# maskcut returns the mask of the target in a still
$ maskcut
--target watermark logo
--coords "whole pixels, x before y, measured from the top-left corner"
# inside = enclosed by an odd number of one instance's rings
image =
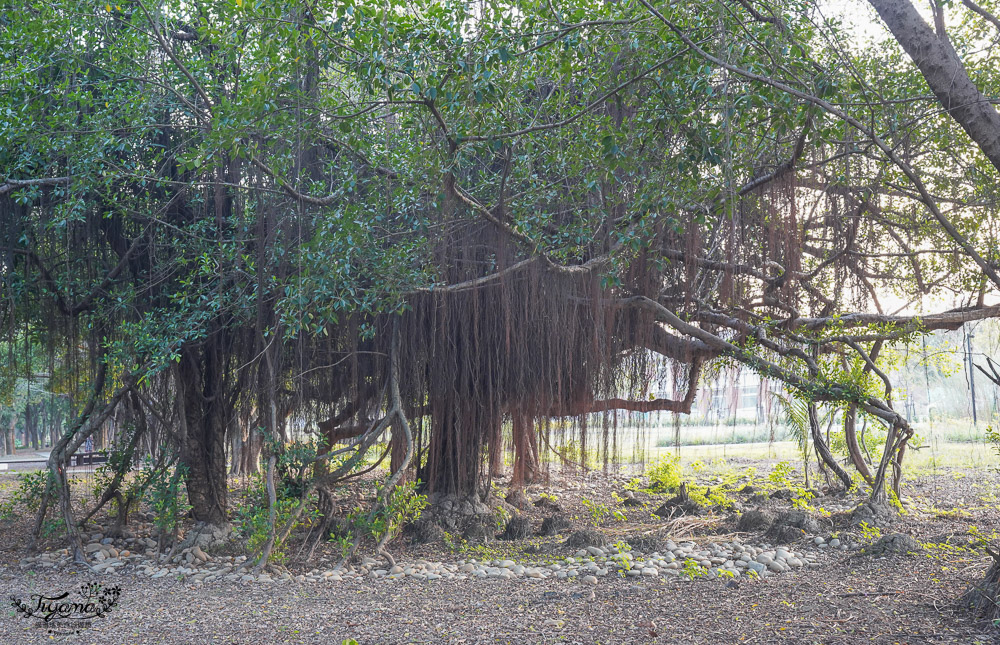
[[[116,606],[121,594],[120,586],[106,587],[98,583],[89,583],[80,586],[78,592],[63,591],[50,594],[32,594],[26,602],[14,596],[10,596],[11,605],[19,617],[35,619],[35,627],[46,630],[51,635],[79,634],[82,630],[91,627],[94,619],[100,618],[111,612]]]

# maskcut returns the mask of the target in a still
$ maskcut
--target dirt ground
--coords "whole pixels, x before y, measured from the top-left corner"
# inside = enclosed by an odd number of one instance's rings
[[[989,561],[979,544],[1000,532],[996,473],[962,469],[947,469],[910,478],[904,491],[906,513],[879,526],[881,533],[909,534],[924,546],[917,553],[874,556],[860,552],[874,540],[874,533],[851,524],[848,512],[862,498],[825,494],[810,502],[824,535],[839,537],[852,548],[824,551],[815,568],[803,568],[762,579],[606,576],[591,586],[572,579],[373,580],[366,577],[334,583],[216,581],[205,585],[177,576],[152,579],[126,566],[116,575],[98,576],[77,566],[50,568],[22,562],[30,519],[27,514],[0,522],[0,594],[26,601],[33,594],[55,594],[94,580],[120,587],[119,605],[78,633],[54,634],[11,609],[0,619],[0,643],[38,643],[54,639],[72,643],[341,643],[349,638],[364,643],[1000,643],[1000,630],[973,622],[956,600],[985,572]],[[630,477],[596,472],[552,474],[548,482],[528,489],[530,502],[550,494],[576,528],[598,528],[610,539],[653,544],[668,539],[702,542],[737,538],[748,544],[769,542],[762,532],[736,532],[737,513],[720,511],[668,520],[651,514],[667,497],[636,490],[640,506],[622,504]],[[510,542],[408,544],[402,539],[391,545],[397,562],[509,558],[522,563],[572,555],[563,535]],[[736,460],[698,473],[698,480],[710,485],[734,474],[742,478],[751,466],[764,475],[773,464]],[[336,545],[324,544],[310,562],[296,560],[296,544],[291,545],[290,574],[331,566],[338,559]],[[740,509],[788,510],[792,502],[757,490],[734,498]],[[536,530],[551,509],[529,505],[524,512]],[[625,513],[625,520],[591,510],[602,506]],[[7,479],[2,494],[9,495],[13,487]],[[42,550],[63,546],[53,541]]]

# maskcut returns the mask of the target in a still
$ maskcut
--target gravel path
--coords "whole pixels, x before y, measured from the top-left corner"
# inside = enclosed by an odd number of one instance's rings
[[[190,585],[170,578],[154,580],[129,573],[112,577],[121,590],[119,607],[85,631],[61,640],[74,643],[247,643],[338,643],[350,637],[362,643],[726,643],[753,642],[826,643],[989,643],[956,614],[935,609],[936,599],[955,597],[960,585],[927,583],[934,569],[930,559],[908,556],[861,560],[838,554],[838,560],[819,570],[804,569],[757,581],[694,580],[607,577],[595,585],[559,579],[380,580],[364,579],[324,585],[222,581],[213,585]],[[74,588],[95,576],[65,571],[24,572],[10,565],[0,570],[0,594],[22,597]],[[6,616],[0,624],[0,643],[49,643],[45,630],[34,627],[28,618]],[[107,584],[112,576],[99,576]]]

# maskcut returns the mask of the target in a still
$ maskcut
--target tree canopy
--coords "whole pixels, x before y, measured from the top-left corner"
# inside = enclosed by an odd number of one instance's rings
[[[315,422],[328,444],[312,457],[320,492],[358,470],[360,456],[391,430],[393,482],[409,467],[434,493],[476,494],[504,442],[503,422],[511,420],[518,486],[531,477],[540,427],[550,418],[616,410],[689,412],[703,364],[728,360],[783,382],[811,405],[841,406],[852,464],[882,497],[889,477],[897,488],[911,427],[898,408],[878,357],[883,347],[1000,314],[991,301],[1000,285],[996,181],[1000,119],[986,88],[995,87],[997,20],[986,4],[938,5],[925,18],[906,0],[870,0],[889,31],[867,42],[813,2],[619,3],[508,1],[255,2],[251,0],[57,1],[5,5],[0,20],[0,322],[11,344],[30,336],[76,373],[76,417],[52,454],[53,473],[119,405],[155,425],[189,471],[188,489],[195,516],[210,524],[226,524],[226,468],[254,470],[295,419]],[[881,461],[867,464],[852,431],[857,414],[869,415],[888,429]],[[648,398],[651,366],[673,365],[678,397]],[[10,351],[10,374],[30,372],[33,358]],[[963,303],[959,309],[934,311],[944,293]],[[846,485],[851,476],[827,459]]]

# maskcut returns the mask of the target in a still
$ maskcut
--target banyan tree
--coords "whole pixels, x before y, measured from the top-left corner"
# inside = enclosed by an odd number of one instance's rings
[[[388,2],[354,7],[335,2],[227,3],[177,1],[94,6],[82,17],[75,2],[51,2],[29,11],[4,12],[0,29],[24,35],[22,47],[3,51],[6,116],[0,127],[0,322],[10,339],[42,336],[53,362],[74,366],[76,418],[51,452],[52,493],[72,535],[79,523],[69,504],[68,457],[118,409],[128,411],[113,449],[130,455],[147,448],[159,468],[183,465],[194,517],[210,526],[228,523],[226,473],[266,469],[271,485],[293,423],[314,430],[320,443],[302,499],[317,490],[328,510],[338,482],[357,474],[367,453],[384,443],[391,484],[409,475],[440,496],[475,498],[513,449],[512,495],[538,475],[552,418],[570,418],[583,455],[592,440],[606,464],[615,460],[616,424],[588,433],[588,416],[598,412],[689,412],[703,366],[723,360],[779,381],[806,402],[819,456],[845,487],[854,469],[879,500],[898,487],[911,430],[878,359],[884,347],[1000,313],[985,302],[999,285],[992,193],[976,176],[994,173],[936,104],[910,98],[921,81],[894,50],[871,50],[847,73],[844,49],[824,45],[839,32],[818,24],[808,4],[762,14],[741,4],[559,3]],[[960,310],[893,314],[883,299],[891,292],[914,308],[931,291],[970,292],[977,295]],[[843,410],[847,469],[829,449],[816,421],[817,405]],[[858,447],[855,424],[863,417],[885,428],[884,450],[872,463]],[[672,365],[676,396],[650,399],[650,381],[662,364]],[[942,155],[924,164],[928,146]]]

